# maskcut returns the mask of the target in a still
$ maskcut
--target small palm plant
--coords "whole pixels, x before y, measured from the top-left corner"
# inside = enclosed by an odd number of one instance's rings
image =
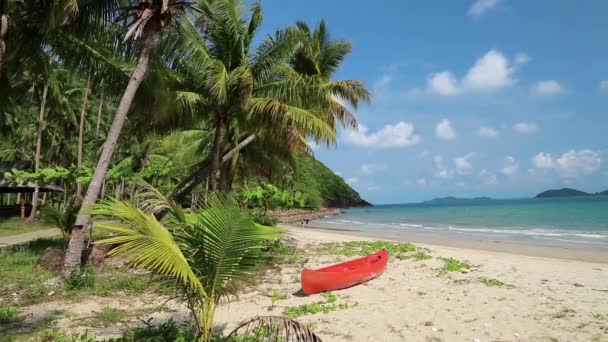
[[[182,298],[188,305],[202,341],[210,341],[215,309],[222,299],[228,299],[235,294],[237,281],[245,281],[253,279],[256,266],[264,260],[262,249],[266,240],[278,237],[279,229],[256,225],[246,212],[241,211],[234,200],[225,196],[216,196],[211,199],[209,207],[197,212],[187,213],[182,210],[173,210],[160,223],[152,212],[161,207],[162,197],[157,192],[156,205],[144,205],[142,210],[127,202],[110,200],[94,206],[90,211],[94,215],[115,218],[112,223],[99,223],[96,228],[115,234],[97,243],[119,245],[109,254],[127,258],[135,266],[153,271],[156,275],[172,280]],[[168,206],[176,207],[174,203],[167,203]]]

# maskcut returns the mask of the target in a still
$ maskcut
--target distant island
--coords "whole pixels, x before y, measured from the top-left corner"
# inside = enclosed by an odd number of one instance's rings
[[[565,197],[571,197],[592,196],[608,196],[608,190],[602,192],[594,193],[589,193],[575,189],[569,188],[564,188],[560,189],[553,189],[542,192],[536,195],[535,198],[542,198]]]
[[[455,204],[473,202],[478,202],[491,201],[492,199],[493,198],[486,197],[464,198],[459,198],[451,196],[447,197],[435,198],[429,201],[425,201],[422,203],[433,204]]]

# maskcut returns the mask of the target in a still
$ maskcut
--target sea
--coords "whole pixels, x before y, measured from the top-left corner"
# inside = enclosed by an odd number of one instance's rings
[[[517,241],[535,244],[555,244],[604,249],[608,252],[608,196],[586,196],[586,197],[526,199],[484,200],[469,200],[456,203],[439,203],[429,202],[413,204],[381,205],[365,208],[356,208],[348,209],[341,215],[325,218],[311,222],[315,227],[333,229],[358,231],[389,236],[397,234],[404,236],[419,236],[443,239],[472,239],[484,241]]]

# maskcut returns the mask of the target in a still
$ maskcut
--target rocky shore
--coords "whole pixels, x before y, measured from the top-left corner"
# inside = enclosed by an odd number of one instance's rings
[[[269,212],[267,216],[272,216],[277,218],[280,223],[292,223],[296,224],[300,223],[305,220],[312,220],[330,216],[334,216],[338,215],[342,213],[342,209],[338,208],[322,208],[318,210],[290,209],[292,210]]]

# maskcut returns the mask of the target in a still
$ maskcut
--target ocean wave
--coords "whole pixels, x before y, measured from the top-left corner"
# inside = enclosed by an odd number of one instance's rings
[[[556,237],[565,237],[570,236],[594,239],[599,239],[608,238],[608,235],[604,235],[595,233],[576,233],[564,231],[564,232],[547,231],[538,229],[523,230],[503,229],[479,228],[458,228],[450,226],[449,229],[451,230],[465,232],[473,232],[477,233],[481,232],[498,234],[521,235],[535,236]]]
[[[423,225],[419,224],[412,224],[404,223],[400,223],[399,226],[404,227],[410,227],[419,228],[424,227]]]

